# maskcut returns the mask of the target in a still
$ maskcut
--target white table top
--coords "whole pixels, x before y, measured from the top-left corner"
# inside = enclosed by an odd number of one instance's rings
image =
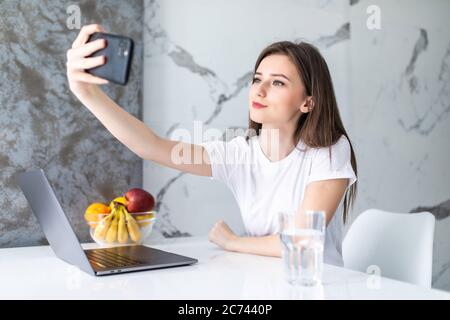
[[[58,259],[49,246],[0,249],[0,299],[159,299],[322,299],[450,299],[450,293],[421,287],[385,278],[373,278],[374,276],[329,265],[324,266],[323,284],[312,288],[295,287],[285,283],[281,259],[223,251],[203,237],[181,238],[160,241],[150,245],[156,248],[198,259],[199,263],[189,266],[154,270],[101,277],[93,277]],[[85,246],[85,248],[96,247],[92,243]]]

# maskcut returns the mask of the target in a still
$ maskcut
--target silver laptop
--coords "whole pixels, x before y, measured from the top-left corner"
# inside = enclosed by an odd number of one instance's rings
[[[199,260],[140,245],[122,246],[107,248],[103,248],[88,250],[83,250],[78,239],[51,186],[42,169],[28,171],[18,175],[18,183],[30,205],[33,212],[37,218],[48,241],[56,256],[92,275],[98,276],[129,272],[171,267],[195,264]]]

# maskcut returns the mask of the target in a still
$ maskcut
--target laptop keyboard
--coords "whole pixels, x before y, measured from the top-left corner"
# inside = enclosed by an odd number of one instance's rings
[[[107,250],[103,249],[104,250],[86,250],[85,252],[90,262],[95,264],[103,269],[112,269],[126,267],[141,265],[142,263],[136,260],[123,256]]]

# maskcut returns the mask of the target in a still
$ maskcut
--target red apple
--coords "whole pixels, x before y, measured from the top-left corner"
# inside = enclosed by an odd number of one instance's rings
[[[128,212],[132,213],[141,212],[145,212],[153,210],[155,204],[155,200],[153,196],[148,192],[142,189],[137,188],[133,188],[125,193],[125,197],[127,201],[127,205],[126,205]]]

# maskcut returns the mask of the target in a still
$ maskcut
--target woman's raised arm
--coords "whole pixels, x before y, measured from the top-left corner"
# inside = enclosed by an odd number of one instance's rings
[[[211,176],[211,168],[208,155],[203,146],[164,139],[158,136],[143,122],[127,112],[117,104],[98,86],[109,82],[85,72],[84,70],[105,64],[105,57],[88,58],[91,54],[105,47],[105,43],[102,39],[87,43],[89,36],[95,32],[104,32],[101,26],[93,24],[82,28],[77,38],[67,53],[67,73],[70,89],[74,94],[94,115],[107,129],[110,133],[133,152],[144,159],[185,172],[203,176]]]

